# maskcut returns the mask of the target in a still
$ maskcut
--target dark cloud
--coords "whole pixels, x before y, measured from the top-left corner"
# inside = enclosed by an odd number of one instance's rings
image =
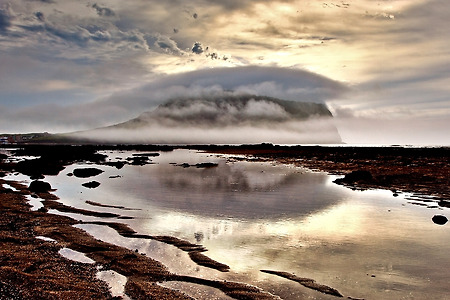
[[[4,8],[0,9],[0,33],[5,33],[11,25],[11,21],[12,17],[10,11],[9,12],[9,7],[5,5]]]
[[[196,54],[200,54],[204,52],[204,50],[202,44],[199,42],[195,42],[191,50],[192,52]]]
[[[144,38],[149,48],[156,51],[178,55],[182,55],[183,51],[179,48],[176,42],[172,39],[170,37],[159,34],[151,35],[152,34],[148,34],[144,36]]]
[[[35,13],[36,18],[41,21],[43,22],[45,21],[45,17],[43,13],[39,11]]]
[[[96,3],[92,5],[92,8],[94,8],[99,16],[104,16],[108,17],[115,16],[115,12],[111,9],[106,7],[102,7],[98,5]]]

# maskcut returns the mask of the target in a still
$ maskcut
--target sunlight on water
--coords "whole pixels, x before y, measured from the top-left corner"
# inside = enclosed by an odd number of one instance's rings
[[[153,164],[142,166],[125,165],[121,170],[108,166],[97,166],[80,164],[69,166],[56,177],[46,177],[64,204],[90,210],[110,212],[135,218],[130,220],[114,219],[110,221],[127,223],[139,233],[151,235],[169,235],[203,245],[208,249],[207,256],[231,267],[231,272],[225,273],[197,266],[186,253],[172,246],[157,241],[123,238],[112,229],[97,225],[77,225],[96,237],[137,251],[162,262],[173,272],[211,278],[241,281],[256,285],[282,297],[327,299],[331,297],[308,289],[282,278],[259,272],[263,269],[289,272],[334,287],[347,296],[371,299],[395,299],[406,298],[423,299],[430,295],[435,299],[444,299],[449,294],[450,266],[449,247],[450,233],[448,226],[435,225],[430,219],[436,214],[448,214],[447,208],[426,208],[409,203],[405,196],[394,197],[390,191],[353,191],[332,182],[336,177],[291,166],[268,163],[233,160],[226,156],[214,155],[184,150],[178,150],[151,157]],[[95,167],[104,170],[102,174],[87,179],[67,176],[74,168]],[[106,152],[112,161],[124,160],[134,152]],[[81,184],[94,179],[102,184],[96,189],[85,188]],[[197,168],[198,163],[217,163],[217,167]],[[96,220],[95,217],[66,214],[82,220]],[[94,206],[85,201],[91,201],[120,208]],[[207,294],[211,291],[198,289],[198,295]],[[183,284],[170,283],[175,287],[183,290]],[[221,292],[213,295],[220,298]]]
[[[96,262],[95,261],[89,258],[83,253],[73,250],[69,248],[63,248],[59,250],[59,254],[64,257],[70,260],[71,260],[83,263],[87,263],[91,264]]]

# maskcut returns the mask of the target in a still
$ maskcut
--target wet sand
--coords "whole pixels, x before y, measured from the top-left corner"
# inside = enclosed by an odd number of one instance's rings
[[[105,282],[95,278],[98,270],[113,270],[127,277],[125,293],[135,299],[145,299],[153,297],[160,299],[192,299],[184,293],[161,286],[157,282],[177,281],[197,284],[217,288],[234,299],[277,299],[277,297],[256,287],[241,283],[213,280],[172,274],[164,265],[150,258],[130,250],[97,240],[74,225],[83,223],[67,217],[48,213],[49,209],[95,216],[106,220],[89,223],[103,225],[114,229],[121,235],[126,237],[157,240],[174,246],[189,253],[190,258],[198,264],[224,272],[230,268],[207,257],[203,246],[168,236],[150,236],[138,234],[125,224],[107,221],[106,217],[127,218],[126,215],[105,215],[94,210],[82,210],[62,205],[51,191],[31,192],[27,186],[10,181],[6,182],[0,178],[0,182],[12,186],[14,190],[1,186],[0,193],[2,217],[0,221],[1,258],[0,271],[0,292],[2,299],[29,299],[33,298],[56,299],[113,299]],[[304,166],[337,174],[350,174],[354,171],[364,171],[339,182],[352,188],[385,188],[397,192],[411,192],[423,195],[432,195],[439,201],[439,205],[446,206],[450,203],[448,158],[449,148],[428,149],[424,150],[399,148],[380,149],[341,147],[279,147],[268,145],[252,146],[189,146],[189,148],[219,153],[242,155],[240,159],[274,161]],[[16,154],[40,157],[28,162],[6,162],[6,156],[0,156],[0,174],[19,172],[37,179],[49,174],[56,174],[69,164],[79,161],[105,163],[103,155],[96,153],[103,147],[85,146],[29,146]],[[317,283],[312,279],[296,277],[283,271],[264,270],[264,272],[296,281],[305,286],[323,292],[335,289]],[[96,263],[90,264],[76,262],[63,257],[57,252],[64,247],[81,252]],[[32,212],[26,198],[27,194],[42,198],[44,207]],[[50,238],[57,242],[37,239],[38,235]],[[163,151],[150,145],[148,151]],[[92,203],[94,207],[102,204]]]

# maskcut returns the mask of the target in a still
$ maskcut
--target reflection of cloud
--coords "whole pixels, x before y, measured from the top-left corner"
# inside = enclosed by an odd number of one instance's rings
[[[205,192],[212,190],[219,193],[224,192],[241,192],[264,191],[270,191],[284,185],[292,182],[297,170],[293,169],[286,169],[279,173],[271,172],[267,172],[267,168],[251,168],[245,169],[231,165],[222,163],[217,167],[204,169],[191,167],[180,172],[179,167],[168,168],[162,167],[162,176],[159,177],[162,183],[169,188],[180,190],[195,190]],[[271,168],[272,172],[275,168]]]
[[[268,219],[292,216],[300,217],[325,208],[340,201],[334,195],[331,198],[323,187],[328,179],[326,174],[320,173],[300,173],[301,169],[282,166],[273,166],[267,163],[226,163],[222,160],[216,168],[185,168],[165,163],[161,163],[150,168],[139,171],[139,176],[149,182],[136,182],[133,172],[137,172],[137,169],[127,169],[127,175],[113,187],[120,193],[124,187],[136,187],[135,192],[157,207],[173,209],[200,216],[211,216],[222,215],[244,219]],[[213,159],[203,158],[203,162],[218,161]],[[151,192],[151,199],[147,198]],[[180,163],[184,160],[176,161]]]

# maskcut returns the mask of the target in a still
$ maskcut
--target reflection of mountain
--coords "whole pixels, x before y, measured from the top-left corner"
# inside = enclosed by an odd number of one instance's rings
[[[342,142],[334,125],[330,122],[332,115],[324,104],[316,103],[289,101],[263,96],[241,95],[227,95],[220,97],[192,98],[174,99],[159,106],[153,111],[143,113],[139,117],[123,123],[104,128],[75,134],[79,137],[98,140],[118,142],[161,143],[259,143],[263,142],[282,143],[335,143]]]
[[[161,171],[160,180],[163,185],[171,189],[190,191],[200,191],[204,193],[213,191],[221,193],[226,192],[237,192],[241,193],[260,192],[269,192],[275,190],[279,187],[295,181],[296,173],[294,170],[284,169],[269,167],[269,173],[268,169],[260,166],[247,166],[245,169],[224,163],[220,163],[218,167],[201,169],[197,168],[192,168],[180,170],[179,168],[172,168],[168,169],[160,165]]]
[[[152,193],[152,203],[158,206],[206,216],[223,215],[245,219],[259,218],[266,219],[294,216],[304,216],[324,209],[340,201],[338,195],[330,195],[325,187],[328,177],[325,173],[299,173],[297,169],[293,169],[283,166],[274,166],[267,164],[231,164],[221,162],[218,167],[205,169],[193,168],[184,168],[172,165],[157,165],[157,183],[148,193]]]

